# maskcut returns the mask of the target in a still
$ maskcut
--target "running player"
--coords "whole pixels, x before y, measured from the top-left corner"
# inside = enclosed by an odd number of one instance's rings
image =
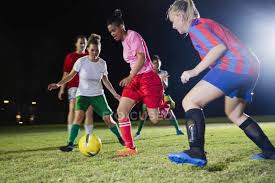
[[[125,61],[130,64],[131,70],[129,75],[120,82],[120,86],[123,87],[123,92],[119,104],[117,111],[119,124],[122,135],[125,142],[126,149],[123,150],[116,153],[116,155],[121,156],[136,154],[137,150],[133,142],[133,139],[131,133],[131,123],[129,118],[129,114],[132,109],[137,103],[141,101],[146,104],[150,120],[154,123],[158,122],[160,118],[160,112],[162,117],[165,117],[167,115],[169,108],[162,107],[159,111],[159,109],[162,105],[163,87],[160,79],[158,75],[153,71],[153,67],[150,58],[149,54],[148,49],[144,40],[139,33],[132,30],[128,30],[126,31],[124,22],[122,18],[121,10],[115,10],[114,15],[108,19],[107,24],[108,29],[110,33],[116,41],[121,41],[123,48],[123,56]]]
[[[73,123],[74,115],[75,110],[74,109],[75,105],[76,93],[79,82],[79,78],[78,73],[73,79],[66,84],[62,85],[60,88],[58,95],[59,100],[63,100],[64,91],[66,86],[67,90],[67,94],[69,102],[69,109],[67,117],[67,120],[68,132],[69,134]],[[86,37],[82,35],[78,35],[75,39],[75,51],[68,54],[65,59],[64,64],[63,71],[63,75],[62,79],[66,77],[70,72],[72,69],[75,62],[80,58],[87,55],[86,50],[87,43],[87,39]],[[91,105],[86,112],[85,119],[85,123],[84,127],[85,127],[86,134],[91,134],[93,127],[93,111]]]
[[[105,97],[102,82],[105,86],[113,95],[119,101],[120,96],[114,89],[108,78],[107,66],[105,61],[101,58],[99,56],[101,49],[101,37],[95,34],[91,34],[88,41],[87,48],[89,55],[82,57],[76,61],[70,73],[64,78],[56,84],[56,83],[49,84],[48,89],[51,90],[56,89],[62,85],[68,82],[75,77],[78,72],[79,74],[79,85],[77,89],[76,95],[76,99],[75,116],[73,125],[71,129],[68,145],[60,147],[60,150],[64,152],[68,152],[73,150],[73,144],[79,132],[80,124],[82,122],[85,113],[89,107],[91,105],[96,113],[103,118],[104,121],[110,129],[116,136],[121,144],[124,145],[124,142],[120,134],[119,129],[116,123],[112,117],[112,111],[108,105],[107,101]]]
[[[157,55],[153,55],[151,59],[153,64],[153,68],[154,72],[158,73],[159,77],[160,76],[162,83],[164,87],[164,103],[166,103],[170,105],[170,109],[168,114],[168,118],[169,118],[171,124],[175,127],[177,136],[178,135],[182,135],[184,134],[179,128],[178,122],[174,113],[173,110],[175,107],[175,103],[170,96],[165,94],[165,91],[168,87],[168,78],[169,76],[167,71],[163,70],[161,70],[161,61],[159,56]],[[147,112],[147,108],[145,104],[142,104],[142,112],[140,121],[138,125],[138,129],[135,135],[134,139],[136,140],[140,138],[141,134],[140,134],[148,115]]]
[[[186,124],[190,149],[179,153],[172,153],[167,156],[172,162],[179,163],[189,163],[196,166],[205,166],[207,161],[204,149],[205,137],[205,118],[203,112],[203,108],[212,101],[222,96],[225,96],[225,112],[229,119],[243,130],[246,135],[261,149],[262,153],[252,156],[252,159],[264,159],[275,160],[275,149],[256,121],[246,114],[244,112],[247,103],[251,103],[254,88],[259,75],[259,62],[256,56],[229,30],[211,19],[201,18],[192,0],[176,0],[168,10],[168,18],[172,23],[174,28],[181,34],[189,34],[194,47],[199,53],[202,60],[194,69],[182,72],[181,79],[182,83],[186,83],[192,78],[196,76],[209,67],[212,69],[206,74],[202,80],[198,82],[184,98],[182,102],[183,107],[186,113]]]

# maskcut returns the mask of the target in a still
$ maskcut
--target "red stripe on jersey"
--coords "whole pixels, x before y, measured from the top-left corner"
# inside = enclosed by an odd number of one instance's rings
[[[242,56],[238,50],[237,48],[231,48],[231,53],[234,54],[235,58],[236,56],[236,60],[234,60],[238,63],[236,63],[236,67],[235,71],[237,74],[241,74],[243,69],[244,63],[243,57]]]

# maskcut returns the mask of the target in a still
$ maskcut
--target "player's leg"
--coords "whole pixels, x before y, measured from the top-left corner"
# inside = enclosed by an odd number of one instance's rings
[[[246,103],[245,99],[234,97],[235,98],[225,97],[225,112],[229,119],[242,129],[249,139],[253,141],[262,151],[262,153],[252,156],[252,159],[268,159],[275,160],[275,149],[273,145],[271,143],[268,138],[254,119],[244,113],[245,107],[246,107]]]
[[[121,97],[120,100],[119,105],[117,110],[119,125],[120,130],[123,137],[124,142],[127,149],[125,149],[116,153],[116,155],[120,156],[124,156],[138,153],[134,144],[131,132],[131,123],[129,118],[129,114],[132,109],[136,103],[136,101],[130,98],[126,97]]]
[[[123,145],[124,145],[124,142],[121,136],[118,125],[117,124],[113,119],[111,115],[113,113],[110,107],[109,106],[107,101],[105,95],[101,95],[99,96],[91,97],[91,103],[93,107],[95,112],[100,116],[101,116],[105,123],[111,131],[117,138],[120,144]]]
[[[78,135],[80,127],[80,125],[84,118],[85,114],[85,113],[90,105],[89,100],[88,101],[87,97],[79,96],[76,98],[75,115],[75,116],[73,124],[71,129],[69,138],[69,142],[67,146],[64,146],[60,147],[60,150],[64,152],[68,152],[73,150],[73,145],[75,140]]]
[[[172,162],[179,163],[188,163],[197,166],[205,166],[207,162],[204,150],[205,136],[205,119],[202,108],[210,102],[224,95],[224,93],[219,89],[206,81],[202,80],[198,83],[197,83],[185,97],[182,103],[183,107],[186,112],[185,117],[186,115],[186,128],[188,136],[190,149],[179,153],[172,153],[167,156]]]
[[[85,114],[85,122],[84,126],[86,134],[87,134],[91,135],[93,130],[94,125],[94,121],[93,116],[94,118],[93,111],[93,107],[90,105]]]
[[[173,111],[174,108],[175,110],[175,103],[171,97],[170,95],[166,95],[165,93],[164,98],[164,102],[170,105],[170,109],[168,115],[170,123],[174,126],[176,130],[176,134],[179,135],[183,135],[184,133],[179,129],[179,125],[176,117]]]
[[[137,131],[135,135],[134,139],[137,140],[140,138],[140,134],[143,127],[148,116],[147,109],[146,105],[144,104],[142,104],[142,112],[140,117],[140,121],[139,122]]]
[[[176,117],[172,109],[170,109],[168,114],[170,123],[174,126],[176,130],[176,134],[179,135],[184,135],[184,133],[179,129],[179,125]]]
[[[75,87],[71,87],[73,88],[69,88],[67,92],[68,96],[69,106],[68,106],[69,108],[67,116],[67,124],[68,134],[70,134],[71,128],[72,127],[75,113],[75,109],[76,95],[77,88]]]

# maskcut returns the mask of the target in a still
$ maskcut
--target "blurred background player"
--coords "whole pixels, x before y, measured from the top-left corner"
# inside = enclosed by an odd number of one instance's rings
[[[158,73],[159,77],[160,76],[164,89],[164,99],[163,97],[164,103],[165,103],[170,105],[170,109],[167,118],[169,118],[171,124],[175,127],[177,136],[178,135],[182,135],[184,134],[179,128],[178,122],[174,113],[173,110],[175,107],[175,103],[170,96],[165,94],[165,91],[168,87],[168,80],[169,76],[167,71],[163,70],[161,70],[161,61],[159,56],[157,55],[153,55],[151,59],[153,64],[153,68],[154,72]],[[134,139],[136,140],[140,138],[141,134],[140,134],[146,120],[148,116],[146,104],[142,104],[142,113],[140,117],[141,118],[139,123],[138,125],[138,129],[135,135]]]
[[[91,105],[96,113],[103,118],[104,121],[110,129],[116,136],[121,144],[124,145],[124,142],[120,134],[119,129],[116,122],[112,119],[112,111],[109,106],[105,97],[102,82],[105,86],[113,95],[118,101],[120,97],[114,89],[108,78],[107,66],[106,61],[99,57],[101,49],[101,37],[96,34],[91,34],[88,40],[87,49],[89,55],[79,58],[74,65],[72,70],[68,75],[56,84],[56,83],[49,84],[48,89],[51,90],[56,89],[62,85],[68,82],[75,77],[78,72],[79,74],[79,85],[77,89],[76,96],[75,116],[73,125],[70,132],[69,142],[68,145],[60,147],[60,150],[64,152],[68,152],[73,150],[73,144],[79,132],[80,124],[84,117],[85,113],[89,107]]]
[[[186,83],[192,78],[198,75],[209,67],[211,67],[210,71],[194,86],[184,98],[182,102],[183,107],[186,113],[186,125],[190,149],[182,152],[169,154],[168,157],[172,162],[179,163],[188,163],[197,166],[205,166],[207,163],[206,155],[204,150],[205,140],[205,118],[203,113],[203,109],[207,104],[220,97],[225,96],[225,113],[230,120],[242,129],[249,139],[252,141],[261,149],[262,153],[254,155],[251,158],[255,160],[275,160],[275,149],[268,138],[254,119],[244,113],[247,104],[252,102],[253,91],[259,76],[260,65],[256,56],[228,29],[211,19],[201,18],[199,13],[192,0],[176,0],[168,10],[168,16],[174,28],[181,34],[189,34],[194,47],[199,53],[202,61],[193,69],[182,72],[181,79],[182,83]]]
[[[77,73],[76,75],[72,80],[67,83],[62,85],[60,88],[58,95],[59,100],[63,100],[65,89],[66,87],[67,89],[67,93],[69,104],[69,108],[67,117],[68,133],[70,133],[74,118],[75,113],[75,109],[76,93],[79,82],[79,77]],[[71,71],[76,61],[80,58],[87,55],[86,49],[87,43],[87,39],[86,37],[82,35],[77,35],[74,42],[75,46],[75,51],[67,55],[64,61],[63,71],[63,75],[62,79],[64,79]],[[85,121],[84,127],[85,127],[86,134],[90,134],[92,132],[93,128],[93,110],[91,105],[86,112]]]
[[[109,18],[107,22],[107,26],[108,30],[113,37],[117,41],[121,41],[123,48],[123,56],[125,61],[130,64],[131,69],[130,74],[119,83],[120,86],[123,87],[122,97],[121,97],[117,111],[119,124],[122,135],[125,142],[126,149],[117,152],[116,155],[120,156],[124,156],[136,154],[137,150],[134,144],[131,132],[131,122],[129,116],[129,114],[134,106],[141,101],[146,104],[148,112],[148,116],[153,123],[158,123],[160,116],[164,117],[168,114],[169,106],[168,108],[162,105],[163,87],[160,79],[158,75],[153,71],[153,67],[151,61],[146,43],[140,34],[132,30],[126,30],[124,22],[122,18],[122,14],[120,10],[115,10],[113,16]]]

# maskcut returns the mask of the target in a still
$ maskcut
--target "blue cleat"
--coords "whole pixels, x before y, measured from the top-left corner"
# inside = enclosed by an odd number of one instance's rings
[[[275,160],[275,153],[267,155],[263,153],[258,153],[260,154],[256,154],[252,156],[251,157],[252,160]]]
[[[140,132],[137,132],[134,137],[134,140],[138,140],[141,136]]]
[[[181,130],[177,130],[176,133],[176,135],[184,135],[184,134]]]
[[[177,153],[172,153],[168,155],[168,157],[170,161],[175,163],[178,164],[191,164],[191,165],[199,167],[203,167],[207,164],[207,160],[206,159],[192,158],[191,156],[184,152],[179,152]]]

